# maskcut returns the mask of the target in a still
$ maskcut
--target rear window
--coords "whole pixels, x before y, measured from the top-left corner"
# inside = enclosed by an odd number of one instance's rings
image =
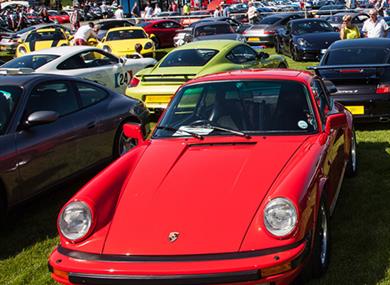
[[[198,27],[196,28],[194,33],[195,37],[204,36],[214,35],[219,34],[224,34],[233,33],[233,31],[230,25],[228,24],[224,25],[214,25]]]
[[[323,64],[328,65],[338,65],[361,64],[376,64],[389,63],[390,49],[360,47],[362,48],[350,48],[346,49],[330,50],[327,54],[324,60]]]
[[[186,50],[177,50],[172,52],[164,59],[160,65],[160,67],[188,66],[203,66],[215,56],[218,52],[218,50],[208,49],[190,49]]]
[[[323,32],[331,32],[335,30],[332,27],[328,22],[324,21],[300,21],[293,24],[293,34],[302,34],[306,33]]]
[[[3,68],[31,68],[35,70],[48,63],[59,57],[58,55],[39,54],[41,55],[26,55],[22,57],[16,58],[8,62],[1,66]]]
[[[146,34],[142,31],[144,30],[123,30],[119,31],[115,31],[108,33],[106,40],[108,41],[119,40],[136,39],[143,38],[147,38]]]
[[[329,22],[336,23],[341,23],[343,20],[343,16],[345,15],[334,15],[336,16],[331,16],[328,20]]]
[[[271,17],[266,17],[262,19],[259,23],[260,24],[273,24],[280,20],[282,18],[278,17],[270,16]]]

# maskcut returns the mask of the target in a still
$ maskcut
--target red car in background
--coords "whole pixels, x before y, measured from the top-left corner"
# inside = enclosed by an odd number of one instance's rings
[[[53,21],[54,23],[65,24],[63,23],[68,23],[70,22],[70,18],[68,14],[67,13],[63,11],[59,12],[55,10],[48,10],[49,20]]]
[[[156,48],[174,47],[173,37],[175,36],[177,30],[184,28],[179,22],[173,20],[165,19],[160,20],[154,20],[146,22],[140,24],[143,28],[150,36],[155,35],[152,38],[155,43]]]
[[[188,17],[183,17],[180,21],[181,25],[182,25],[185,27],[204,18],[209,17],[213,15],[213,11],[205,10],[200,10],[198,11],[192,11]]]
[[[139,126],[124,124],[124,135],[138,145],[103,171],[74,196],[62,209],[58,218],[60,244],[49,257],[49,268],[55,281],[66,284],[146,284],[150,285],[173,284],[288,284],[303,271],[319,276],[325,272],[329,261],[330,232],[329,216],[333,213],[345,171],[352,176],[356,170],[356,146],[351,113],[340,104],[329,100],[329,93],[334,91],[334,86],[325,87],[324,81],[307,72],[289,70],[264,70],[236,71],[205,76],[189,82],[180,88],[160,120],[151,138],[146,140]]]

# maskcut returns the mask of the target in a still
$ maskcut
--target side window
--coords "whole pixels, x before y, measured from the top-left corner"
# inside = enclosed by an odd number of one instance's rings
[[[254,61],[257,59],[257,55],[255,51],[249,47],[248,47],[244,45],[240,45],[232,49],[226,56],[226,58],[232,62],[237,64],[241,64],[249,62]]]
[[[37,111],[53,111],[57,112],[60,116],[64,116],[70,113],[77,111],[79,107],[76,97],[67,83],[62,81],[51,81],[49,82],[41,83],[34,88],[31,93],[26,107],[26,115],[30,114]]]
[[[172,22],[165,22],[164,24],[164,28],[170,29],[173,28],[180,28],[180,25],[178,23]]]
[[[153,28],[155,28],[160,29],[165,28],[165,23],[158,23],[154,25]]]
[[[286,29],[287,31],[287,33],[291,33],[292,27],[292,25],[290,21],[287,25]]]
[[[108,93],[104,90],[100,88],[96,87],[92,85],[80,82],[76,82],[76,87],[80,96],[82,107],[86,107],[92,105],[101,101],[108,97]]]
[[[118,59],[112,55],[102,52],[94,50],[95,51],[89,51],[78,54],[68,59],[62,63],[57,66],[57,69],[62,70],[76,69],[85,68],[89,68],[103,66],[110,65],[118,63]]]
[[[311,86],[315,96],[315,100],[319,110],[322,122],[323,123],[325,123],[327,113],[329,112],[330,108],[329,100],[325,91],[323,85],[318,79],[314,79],[316,80],[313,80]]]

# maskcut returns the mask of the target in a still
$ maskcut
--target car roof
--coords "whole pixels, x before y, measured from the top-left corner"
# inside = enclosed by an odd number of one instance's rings
[[[209,26],[224,25],[228,25],[230,24],[225,21],[211,21],[203,22],[204,21],[197,23],[192,27],[196,28],[204,26]]]
[[[12,85],[23,86],[32,81],[33,80],[37,80],[43,78],[48,80],[53,79],[59,79],[70,78],[70,77],[65,75],[47,74],[34,73],[36,72],[32,73],[26,74],[11,75],[1,74],[0,72],[0,85]]]
[[[40,50],[29,53],[28,55],[44,54],[57,55],[61,56],[63,55],[67,55],[71,53],[73,54],[74,53],[81,52],[89,50],[97,50],[101,51],[101,49],[96,48],[88,46],[59,46],[61,47],[56,47],[45,49]]]
[[[364,47],[368,48],[372,47],[379,48],[386,48],[390,47],[390,38],[359,38],[361,39],[347,40],[340,40],[333,43],[330,47],[330,49],[349,48],[355,48]]]
[[[289,21],[292,23],[308,22],[316,22],[314,21],[321,22],[327,22],[326,20],[319,18],[305,18],[307,19],[303,18],[305,19],[296,19]]]
[[[225,48],[231,46],[233,46],[242,43],[234,40],[205,40],[203,41],[199,41],[191,42],[174,49],[175,50],[195,49],[199,48],[210,49],[214,49],[221,50]]]
[[[307,71],[288,69],[249,69],[245,70],[238,70],[218,73],[202,76],[194,79],[185,84],[185,85],[189,84],[207,82],[212,81],[235,80],[255,79],[272,80],[289,80],[302,81],[309,82],[314,76],[313,74]]]

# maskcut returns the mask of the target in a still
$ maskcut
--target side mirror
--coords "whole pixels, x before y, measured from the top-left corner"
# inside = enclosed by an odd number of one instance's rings
[[[38,112],[34,112],[29,115],[24,125],[28,127],[30,127],[38,125],[48,124],[53,122],[57,120],[59,116],[60,115],[56,112],[52,111],[36,111]]]
[[[329,134],[332,131],[330,130],[341,128],[346,126],[347,124],[347,118],[345,114],[346,113],[338,113],[334,114],[330,114],[327,116],[325,128],[325,132]]]
[[[127,58],[125,57],[120,57],[119,60],[120,65],[121,64],[125,64],[127,60]]]
[[[184,39],[183,38],[184,42],[191,42],[192,40],[192,36],[189,34],[185,34]]]
[[[323,80],[325,86],[327,90],[330,94],[337,93],[338,90],[337,89],[335,85],[329,80]]]
[[[136,140],[137,141],[137,145],[141,144],[145,141],[144,138],[141,127],[141,125],[127,123],[123,125],[123,132],[125,137],[130,139],[131,138]]]
[[[103,37],[101,40],[102,43],[106,41],[106,37]]]
[[[270,55],[268,53],[264,52],[260,52],[258,53],[258,57],[261,61],[261,59],[266,59],[270,57]]]

